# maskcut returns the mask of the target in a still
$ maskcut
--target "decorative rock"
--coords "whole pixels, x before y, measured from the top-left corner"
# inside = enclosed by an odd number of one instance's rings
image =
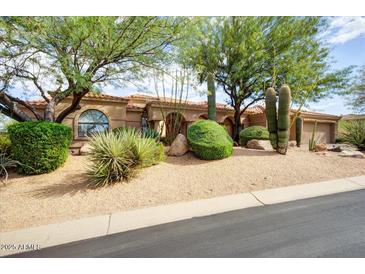
[[[328,151],[337,152],[342,152],[343,150],[340,145],[336,144],[329,144],[328,146],[327,144],[327,149]]]
[[[320,144],[316,144],[315,149],[316,152],[326,151],[327,150],[327,146],[326,143],[322,143]]]
[[[183,134],[178,134],[177,136],[171,145],[170,150],[169,148],[168,155],[171,156],[181,156],[188,152],[189,151],[189,147],[187,139]]]
[[[80,154],[82,155],[86,155],[90,153],[91,146],[87,143],[85,143],[80,149]]]
[[[164,146],[164,153],[167,154],[168,154],[169,150],[170,150],[170,146]]]
[[[338,154],[338,156],[345,157],[361,158],[365,158],[365,156],[362,152],[358,151],[355,151],[346,150],[342,151],[342,152]]]
[[[339,152],[346,150],[349,151],[357,151],[358,149],[357,147],[351,144],[347,144],[343,143],[344,144],[331,144],[327,145],[327,149],[328,151]]]
[[[248,141],[246,145],[246,148],[252,149],[265,150],[273,150],[272,145],[271,147],[270,141],[266,140],[262,140],[253,139],[249,141]]]

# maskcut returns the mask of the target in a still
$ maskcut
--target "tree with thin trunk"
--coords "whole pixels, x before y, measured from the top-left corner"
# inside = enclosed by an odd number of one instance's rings
[[[163,17],[0,17],[0,109],[2,113],[19,121],[40,120],[46,120],[60,123],[69,114],[80,108],[80,101],[89,92],[98,92],[103,85],[110,83],[119,86],[141,78],[146,68],[157,67],[163,62],[168,53],[172,43],[179,38],[180,30],[187,20],[183,18]],[[19,83],[30,90],[32,96],[37,95],[45,101],[46,105],[43,115],[39,114],[30,103],[16,95],[20,87]],[[72,97],[71,103],[56,116],[55,107],[67,97]]]
[[[294,103],[299,104],[306,98],[304,102],[317,100],[326,95],[329,90],[342,88],[349,73],[348,69],[341,71],[330,71],[328,58],[329,50],[318,35],[326,28],[326,21],[318,17],[214,17],[212,18],[201,18],[198,23],[193,25],[193,34],[189,41],[181,44],[179,54],[183,64],[192,66],[198,74],[201,81],[206,81],[208,73],[213,72],[215,82],[229,98],[228,102],[234,109],[234,140],[238,141],[241,123],[241,116],[247,108],[264,99],[264,93],[267,87],[272,87],[276,89],[284,83],[288,84],[291,88]],[[309,90],[314,81],[316,81],[315,86]]]
[[[354,111],[358,113],[365,113],[365,66],[362,66],[355,75],[352,84],[350,84],[348,89],[341,93],[342,94],[347,96],[348,102]]]

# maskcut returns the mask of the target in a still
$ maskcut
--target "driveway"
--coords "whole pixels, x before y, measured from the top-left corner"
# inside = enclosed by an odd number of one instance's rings
[[[18,254],[13,257],[365,257],[365,190],[350,192],[273,205],[240,210],[161,225],[53,247],[44,249],[34,252]]]

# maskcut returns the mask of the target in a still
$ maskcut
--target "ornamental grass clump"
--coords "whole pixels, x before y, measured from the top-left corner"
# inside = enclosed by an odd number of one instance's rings
[[[157,143],[154,139],[141,137],[136,131],[129,130],[131,131],[126,131],[122,134],[108,133],[110,132],[94,134],[90,142],[90,148],[91,146],[89,157],[91,164],[89,167],[88,174],[90,178],[90,184],[97,187],[115,183],[123,181],[127,181],[135,175],[139,169],[156,164],[164,159],[164,153],[162,144]]]
[[[346,121],[343,125],[344,132],[339,136],[342,141],[342,142],[349,143],[355,145],[358,149],[363,150],[365,150],[365,120],[355,120],[353,121]]]

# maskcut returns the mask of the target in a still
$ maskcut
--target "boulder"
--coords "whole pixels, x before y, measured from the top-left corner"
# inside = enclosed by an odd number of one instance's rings
[[[346,150],[344,150],[338,154],[338,156],[345,157],[361,158],[365,158],[365,156],[362,152],[358,151]]]
[[[249,140],[246,145],[246,148],[252,149],[265,150],[273,150],[272,145],[271,147],[270,141],[266,140],[262,140],[252,139],[253,140]]]
[[[183,134],[178,134],[177,136],[171,145],[169,150],[168,153],[169,156],[181,156],[188,152],[189,151],[189,147],[187,139]]]
[[[340,145],[336,144],[329,144],[328,146],[327,144],[327,149],[328,151],[337,152],[342,152],[343,150]]]
[[[341,152],[345,150],[348,151],[357,151],[358,149],[357,147],[351,144],[347,144],[343,143],[344,144],[331,144],[327,145],[327,150],[330,151],[337,152]]]
[[[90,152],[91,146],[87,143],[85,143],[80,149],[80,154],[83,155],[88,155]]]
[[[328,150],[327,149],[327,147],[326,143],[319,143],[321,144],[316,144],[315,147],[315,152],[319,152]]]

